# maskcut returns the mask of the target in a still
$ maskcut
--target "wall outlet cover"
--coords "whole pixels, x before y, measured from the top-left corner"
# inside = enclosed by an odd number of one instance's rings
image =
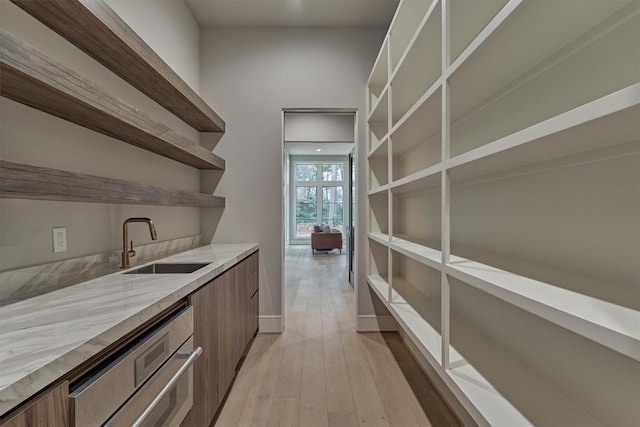
[[[53,252],[55,253],[68,251],[67,250],[66,227],[53,227]]]

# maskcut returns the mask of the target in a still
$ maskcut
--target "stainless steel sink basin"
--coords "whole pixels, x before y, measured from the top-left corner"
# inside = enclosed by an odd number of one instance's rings
[[[191,273],[210,264],[211,263],[155,263],[126,272],[123,274],[180,274]]]

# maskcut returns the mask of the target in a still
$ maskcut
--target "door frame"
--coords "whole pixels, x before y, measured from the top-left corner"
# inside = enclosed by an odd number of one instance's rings
[[[347,251],[348,263],[347,261],[348,271],[348,280],[352,287],[355,288],[355,267],[356,263],[355,244],[355,231],[356,205],[356,168],[356,148],[354,142],[354,147],[348,157],[348,193],[347,202],[349,205],[349,211],[348,224],[346,225]]]
[[[359,150],[359,140],[358,129],[359,115],[358,108],[282,108],[281,113],[281,177],[282,181],[281,202],[280,240],[281,250],[281,283],[280,287],[281,295],[281,306],[282,322],[281,333],[285,328],[285,318],[286,314],[285,299],[285,249],[287,242],[287,229],[288,225],[285,221],[288,219],[287,206],[287,201],[289,186],[287,172],[287,157],[285,149],[285,115],[288,113],[320,113],[329,114],[333,113],[342,114],[353,114],[354,138],[353,156],[357,159]],[[355,209],[350,209],[349,220],[357,225],[357,220],[360,207],[357,201],[357,196],[358,192],[357,183],[358,162],[355,163],[355,176],[354,185],[355,191],[353,195],[355,202]],[[358,239],[354,238],[354,269],[355,283],[358,283],[359,278],[358,259],[359,248]],[[355,315],[355,324],[357,324],[358,286],[354,286],[355,290],[355,296],[354,303],[356,306],[354,311]]]

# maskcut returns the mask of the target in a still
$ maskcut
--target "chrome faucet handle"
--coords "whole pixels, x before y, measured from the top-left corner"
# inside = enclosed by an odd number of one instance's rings
[[[137,254],[136,253],[133,248],[133,240],[131,240],[130,243],[130,250],[128,251],[129,257],[133,257]]]

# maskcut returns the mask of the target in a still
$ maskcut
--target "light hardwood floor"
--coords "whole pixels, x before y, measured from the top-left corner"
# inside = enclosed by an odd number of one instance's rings
[[[459,426],[457,421],[411,356],[396,333],[359,333],[355,331],[354,293],[347,280],[346,256],[323,253],[312,254],[308,246],[290,246],[286,252],[286,282],[285,332],[281,334],[258,334],[244,362],[215,425],[219,427],[244,426],[309,426],[313,427],[386,426]]]

